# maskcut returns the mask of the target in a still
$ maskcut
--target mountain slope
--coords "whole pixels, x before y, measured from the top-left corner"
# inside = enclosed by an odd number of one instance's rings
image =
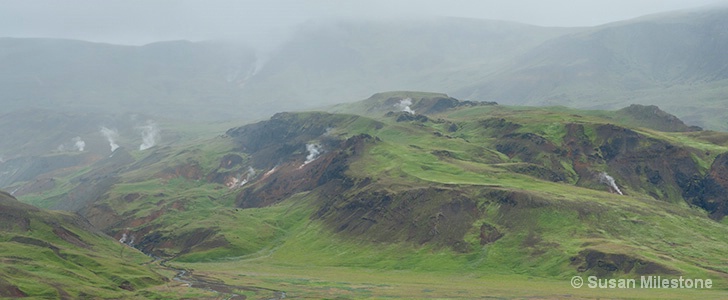
[[[76,216],[57,212],[47,212],[26,204],[21,203],[7,193],[0,191],[0,258],[4,262],[0,268],[0,297],[30,297],[68,299],[85,297],[108,298],[131,297],[136,290],[162,283],[161,276],[141,264],[150,259],[133,249],[129,249],[93,228],[90,224]]]
[[[719,118],[724,112],[725,92],[723,88],[728,77],[728,61],[721,52],[728,44],[728,39],[725,35],[727,8],[681,12],[652,16],[606,25],[559,37],[546,42],[514,60],[499,73],[455,94],[482,99],[494,99],[505,103],[535,105],[567,105],[573,107],[613,109],[634,103],[658,105],[682,118],[691,124],[717,129],[725,129],[726,124]]]
[[[380,93],[363,102],[331,108],[351,113],[362,112],[368,116],[315,112],[278,114],[269,120],[228,130],[225,135],[170,144],[143,152],[121,150],[81,170],[56,177],[56,181],[64,183],[42,193],[29,193],[22,197],[47,206],[79,211],[97,228],[149,254],[170,258],[175,264],[204,272],[206,278],[219,278],[231,286],[250,286],[237,275],[219,271],[236,265],[239,271],[264,266],[304,266],[308,269],[352,268],[352,272],[379,270],[409,270],[420,275],[465,273],[475,277],[496,273],[560,280],[584,274],[623,278],[645,275],[707,277],[723,288],[728,266],[721,255],[728,246],[723,237],[726,207],[724,175],[728,136],[715,132],[665,132],[629,125],[640,124],[680,131],[692,130],[658,108],[634,107],[614,112],[550,108],[507,107],[494,104],[460,101],[447,95],[416,92]],[[304,282],[290,286],[260,283],[271,290],[308,289]],[[615,177],[615,186],[601,180],[602,172]],[[409,98],[410,110],[428,115],[406,113],[401,103]],[[255,288],[257,296],[271,291]],[[248,274],[244,278],[261,278],[261,274]]]
[[[728,248],[724,215],[728,212],[725,177],[728,135],[709,131],[667,132],[632,126],[651,114],[652,126],[676,125],[675,117],[655,109],[634,108],[614,112],[551,108],[508,107],[494,104],[460,101],[443,94],[396,92],[379,94],[353,105],[332,108],[341,111],[366,112],[369,116],[312,112],[278,114],[269,120],[228,130],[226,135],[160,148],[125,158],[129,161],[118,165],[110,161],[62,180],[73,184],[51,190],[50,195],[58,195],[38,203],[81,212],[94,225],[116,238],[133,237],[128,243],[145,252],[198,268],[210,262],[277,264],[450,272],[520,274],[556,279],[585,274],[623,278],[645,275],[686,276],[715,279],[716,286],[725,286],[728,266],[722,255]],[[399,104],[409,98],[410,110],[430,113],[410,114]],[[91,192],[74,183],[88,183],[101,189]],[[115,180],[104,183],[109,173]]]
[[[253,67],[255,56],[249,48],[228,43],[216,42],[193,43],[181,41],[163,42],[140,46],[124,46],[67,40],[0,38],[0,92],[3,96],[5,113],[35,107],[62,108],[66,111],[115,113],[122,112],[144,113],[152,115],[186,118],[210,119],[212,115],[238,118],[241,114],[228,114],[230,105],[238,105],[239,84]],[[184,106],[195,107],[194,114]]]
[[[716,130],[728,129],[723,119],[728,64],[722,51],[728,44],[725,34],[727,9],[720,7],[664,14],[587,28],[549,28],[504,22],[448,18],[359,21],[323,20],[305,24],[277,49],[266,53],[257,53],[246,47],[220,42],[165,42],[136,47],[87,43],[76,41],[34,39],[0,39],[0,91],[5,96],[6,110],[15,110],[35,106],[113,112],[133,110],[151,115],[212,120],[241,118],[253,119],[292,109],[309,109],[362,98],[381,90],[419,90],[444,91],[459,98],[508,104],[553,105],[598,109],[615,109],[633,104],[657,105],[690,124]]]
[[[492,73],[509,60],[548,39],[577,30],[564,28],[548,28],[508,22],[452,18],[431,18],[427,19],[407,19],[372,21],[327,20],[307,23],[287,42],[279,48],[245,86],[245,91],[258,99],[264,98],[297,101],[297,108],[310,108],[363,98],[375,92],[385,90],[426,90],[449,91],[462,87],[466,83],[472,83]],[[286,105],[279,110],[290,110]]]

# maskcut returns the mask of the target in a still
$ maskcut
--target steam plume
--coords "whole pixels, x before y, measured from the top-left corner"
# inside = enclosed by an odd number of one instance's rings
[[[142,143],[139,148],[140,151],[146,150],[156,145],[157,140],[159,135],[159,130],[156,124],[152,121],[148,121],[146,126],[140,126],[142,137]]]
[[[74,141],[74,146],[79,152],[83,152],[85,148],[86,144],[85,141],[82,140],[81,137],[76,137],[72,140]]]
[[[264,178],[270,175],[276,171],[279,166],[280,165],[277,165],[275,166],[270,170],[266,172],[263,176],[263,178]]]
[[[100,131],[106,138],[110,146],[112,154],[119,146],[115,141],[118,137],[118,133],[116,129],[111,129],[104,127],[102,127]]]
[[[403,111],[411,114],[415,114],[415,111],[410,108],[410,105],[412,105],[412,101],[411,98],[401,99],[400,101],[396,106],[400,108],[402,112]]]
[[[241,180],[238,186],[241,187],[251,180],[256,174],[255,170],[251,167],[249,167],[247,173],[246,178]]]
[[[600,174],[599,172],[599,180],[600,182],[609,186],[620,195],[624,195],[616,184],[614,178],[609,175],[605,172],[601,172]]]
[[[315,144],[307,144],[306,146],[307,150],[309,153],[306,158],[306,160],[300,168],[310,163],[316,159],[320,154],[322,149],[321,149],[319,145]]]
[[[134,235],[128,236],[127,233],[123,233],[121,238],[119,240],[120,243],[128,245],[133,247],[135,241],[135,237]]]

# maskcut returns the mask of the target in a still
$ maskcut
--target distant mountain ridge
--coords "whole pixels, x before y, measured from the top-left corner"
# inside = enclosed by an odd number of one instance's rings
[[[632,104],[655,105],[693,125],[716,130],[728,130],[728,124],[721,117],[726,114],[726,93],[728,78],[728,60],[722,51],[728,47],[728,10],[725,6],[655,15],[588,28],[549,28],[506,22],[451,18],[410,19],[369,21],[324,20],[305,24],[275,51],[257,54],[253,48],[225,42],[163,42],[140,46],[121,46],[63,40],[0,38],[0,91],[6,111],[32,106],[108,112],[131,111],[182,119],[214,120],[257,119],[282,111],[313,108],[361,99],[382,90],[413,90],[445,92],[458,98],[507,104],[552,105],[599,109],[618,109]]]

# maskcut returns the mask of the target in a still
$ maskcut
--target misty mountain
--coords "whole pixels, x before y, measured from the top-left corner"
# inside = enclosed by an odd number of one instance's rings
[[[148,113],[188,119],[210,118],[210,113],[225,118],[235,117],[239,114],[230,114],[227,106],[238,99],[238,85],[253,68],[255,59],[253,51],[248,47],[225,43],[210,42],[196,43],[181,41],[155,43],[139,47],[103,44],[69,40],[1,38],[0,43],[0,93],[5,112],[31,107],[38,107],[68,111],[115,113],[120,112]]]
[[[612,109],[625,106],[631,103],[656,104],[674,113],[689,123],[710,128],[724,129],[728,126],[720,116],[725,115],[726,87],[728,76],[728,57],[723,54],[728,44],[728,9],[717,9],[673,13],[650,16],[629,21],[610,24],[559,37],[548,41],[520,56],[501,71],[484,80],[456,93],[476,98],[496,99],[505,103],[536,105],[566,105],[574,107]]]
[[[561,28],[547,28],[509,22],[453,18],[434,18],[373,21],[329,20],[306,23],[295,35],[267,60],[262,69],[251,78],[245,91],[258,98],[269,98],[295,101],[302,107],[314,107],[318,105],[346,102],[365,98],[376,92],[387,90],[414,90],[447,91],[456,89],[491,74],[506,62],[546,40],[576,30]]]
[[[361,21],[326,20],[307,23],[288,41],[271,52],[257,53],[248,47],[222,42],[163,42],[140,46],[123,46],[67,40],[0,38],[0,89],[7,112],[31,106],[67,110],[144,113],[187,119],[213,120],[239,118],[254,119],[280,111],[315,107],[361,99],[381,90],[451,90],[491,73],[502,63],[548,39],[575,30],[538,27],[516,23],[449,18],[421,20]]]
[[[616,109],[633,104],[657,105],[693,125],[714,129],[728,129],[723,119],[728,62],[722,51],[728,43],[726,32],[728,9],[713,8],[656,15],[589,28],[550,28],[506,22],[451,18],[407,19],[365,21],[326,19],[305,23],[286,41],[273,50],[265,52],[227,42],[163,42],[140,46],[121,46],[64,40],[0,38],[0,90],[6,112],[31,106],[69,110],[144,113],[188,120],[260,119],[280,111],[307,109],[365,98],[376,92],[390,90],[419,90],[448,93],[459,98],[508,104],[563,105],[575,107]]]

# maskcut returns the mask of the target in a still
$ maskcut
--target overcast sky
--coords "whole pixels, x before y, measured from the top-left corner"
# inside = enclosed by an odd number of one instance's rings
[[[272,43],[293,30],[296,25],[307,20],[324,17],[349,17],[382,18],[422,16],[451,16],[512,21],[545,26],[592,26],[654,13],[698,7],[725,2],[725,0],[447,0],[377,0],[355,1],[333,0],[239,0],[211,0],[203,1],[177,0],[0,0],[0,37],[43,37],[66,38],[125,44],[143,44],[156,41],[180,39],[197,40],[238,37],[261,43]]]

